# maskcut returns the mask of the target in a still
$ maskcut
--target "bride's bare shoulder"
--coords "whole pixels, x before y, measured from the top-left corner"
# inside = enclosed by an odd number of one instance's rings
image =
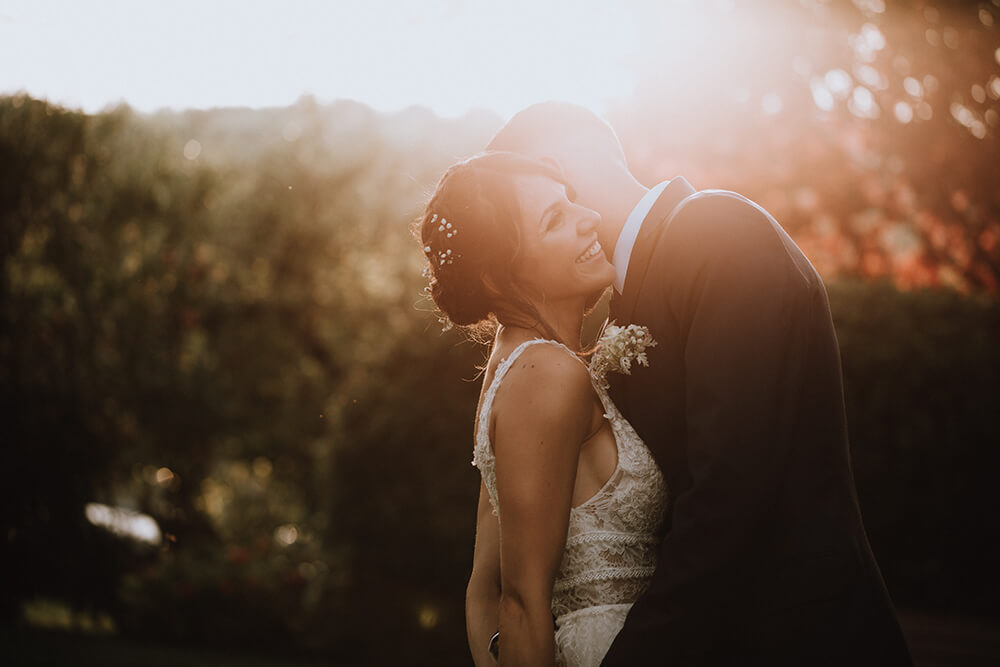
[[[590,409],[593,391],[588,370],[581,360],[563,347],[545,343],[530,345],[523,349],[510,368],[497,392],[495,406],[498,415],[511,414],[523,417],[529,413],[561,419],[577,413],[584,414]]]

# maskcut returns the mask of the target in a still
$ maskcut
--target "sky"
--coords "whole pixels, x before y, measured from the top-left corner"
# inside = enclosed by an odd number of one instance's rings
[[[142,111],[223,106],[284,106],[309,93],[323,103],[347,97],[389,112],[419,103],[446,117],[485,107],[506,117],[534,101],[559,98],[583,104],[599,112],[615,100],[627,99],[633,93],[643,34],[667,0],[628,0],[625,4],[599,0],[421,0],[417,1],[363,0],[342,1],[272,0],[102,0],[0,0],[0,95],[21,92],[92,113],[122,101]],[[674,2],[671,11],[694,15],[700,2]]]

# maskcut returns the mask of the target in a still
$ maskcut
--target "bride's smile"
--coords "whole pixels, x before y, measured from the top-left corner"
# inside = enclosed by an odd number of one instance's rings
[[[575,261],[578,263],[582,263],[596,258],[597,256],[602,250],[599,242],[595,240],[593,244]]]
[[[597,238],[597,229],[601,221],[598,213],[575,202],[574,194],[565,185],[543,175],[531,175],[515,176],[515,185],[522,214],[520,219],[521,251],[516,267],[517,273],[524,283],[535,288],[548,304],[554,301],[585,299],[608,286],[615,278],[614,268],[605,255]]]

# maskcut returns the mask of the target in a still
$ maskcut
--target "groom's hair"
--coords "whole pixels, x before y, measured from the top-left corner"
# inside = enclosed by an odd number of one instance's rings
[[[515,114],[497,133],[487,146],[487,151],[503,151],[527,154],[545,153],[549,150],[564,146],[578,147],[603,155],[611,156],[624,162],[624,155],[619,139],[609,124],[585,107],[564,102],[550,101],[532,105]]]

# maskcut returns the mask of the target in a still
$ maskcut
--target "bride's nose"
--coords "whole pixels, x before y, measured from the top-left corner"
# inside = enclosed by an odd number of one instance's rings
[[[601,220],[600,216],[597,212],[590,209],[584,209],[581,213],[578,223],[578,234],[582,236],[592,235],[599,225]]]

